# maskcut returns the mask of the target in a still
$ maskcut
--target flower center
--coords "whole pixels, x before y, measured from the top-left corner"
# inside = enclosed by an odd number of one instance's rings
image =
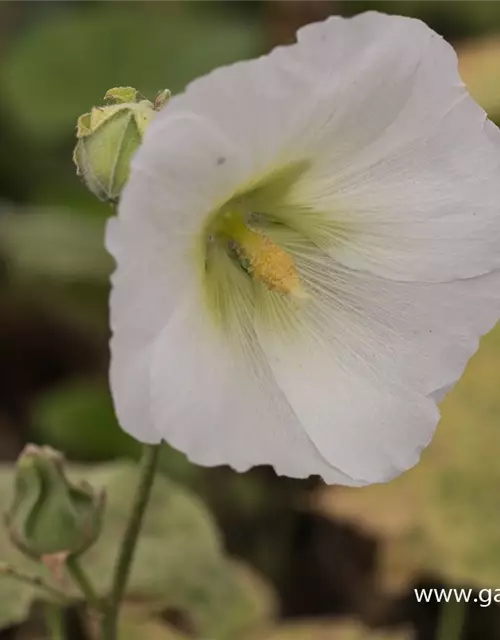
[[[231,256],[235,258],[243,270],[253,279],[266,285],[269,290],[299,298],[307,297],[302,284],[299,273],[292,257],[278,245],[258,229],[252,229],[246,224],[242,215],[231,211],[225,214],[219,226],[218,233],[226,240]]]

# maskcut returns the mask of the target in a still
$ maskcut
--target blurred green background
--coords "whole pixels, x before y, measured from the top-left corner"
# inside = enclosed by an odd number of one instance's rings
[[[437,2],[417,0],[364,2],[315,0],[273,1],[192,1],[180,2],[0,1],[0,458],[6,471],[27,441],[53,445],[75,462],[93,463],[138,457],[138,445],[122,433],[115,419],[107,385],[108,349],[107,295],[111,261],[103,249],[103,228],[111,209],[88,193],[75,174],[72,158],[76,118],[99,103],[109,87],[131,84],[151,99],[166,86],[175,94],[191,79],[219,65],[265,53],[275,45],[292,41],[297,27],[333,14],[350,15],[371,9],[419,17],[450,41],[458,51],[462,76],[472,94],[496,122],[500,123],[500,2]],[[199,532],[178,548],[177,564],[164,560],[171,579],[145,597],[156,609],[128,607],[124,638],[178,639],[199,638],[208,631],[212,640],[403,640],[434,640],[443,608],[434,603],[417,605],[411,590],[416,585],[500,588],[500,332],[498,328],[485,338],[458,386],[444,402],[438,434],[418,467],[388,485],[363,489],[325,488],[315,478],[301,482],[277,477],[266,467],[239,475],[226,468],[202,469],[189,464],[182,455],[165,446],[161,469],[189,504],[195,519],[169,519],[171,530],[152,539],[149,551],[165,558],[178,522]],[[227,583],[208,572],[202,598],[190,588],[172,597],[172,581],[184,579],[179,557],[188,559],[196,548],[205,561],[185,571],[201,571],[206,562],[207,536],[215,536],[238,565],[236,582],[253,605],[250,614],[228,604]],[[0,638],[40,638],[32,596],[8,595],[0,575]],[[497,604],[485,608],[472,602],[465,613],[464,640],[500,640],[500,611]],[[200,522],[210,522],[210,534],[197,531]],[[7,553],[0,538],[0,562]],[[76,623],[72,638],[83,632]]]

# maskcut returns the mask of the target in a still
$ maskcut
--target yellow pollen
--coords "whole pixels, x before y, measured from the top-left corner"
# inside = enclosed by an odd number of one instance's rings
[[[231,216],[224,226],[224,230],[235,243],[238,256],[251,277],[265,284],[270,290],[300,298],[308,297],[303,287],[298,270],[291,256],[263,233],[251,229],[245,225],[241,219]]]

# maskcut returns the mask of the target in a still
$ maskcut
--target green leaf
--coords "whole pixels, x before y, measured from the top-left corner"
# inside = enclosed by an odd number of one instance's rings
[[[268,587],[263,584],[256,588],[256,579],[243,578],[242,572],[225,558],[217,530],[208,511],[195,496],[160,474],[156,479],[132,570],[128,594],[129,598],[148,601],[158,609],[172,608],[187,612],[199,633],[217,640],[233,640],[237,634],[257,626],[272,613],[272,597]],[[122,462],[91,467],[72,467],[68,475],[74,480],[85,480],[96,488],[105,487],[108,497],[102,536],[96,544],[82,557],[82,561],[98,592],[104,595],[109,588],[112,569],[115,564],[119,540],[129,513],[131,500],[137,483],[137,471],[134,465]],[[32,588],[15,582],[10,578],[0,576],[0,627],[24,620],[35,594]],[[42,566],[23,558],[8,542],[3,529],[0,533],[0,559],[32,573],[46,574]],[[12,486],[12,467],[0,465],[0,501],[4,508],[8,507]]]
[[[61,450],[70,457],[78,457],[90,460],[107,459],[118,456],[137,457],[140,450],[140,444],[125,433],[118,424],[110,394],[106,384],[100,380],[79,379],[55,388],[41,395],[34,405],[31,416],[32,431],[39,441]]]
[[[167,88],[174,92],[182,91],[187,82],[217,66],[255,55],[259,50],[260,28],[249,19],[229,18],[224,14],[191,7],[189,3],[151,3],[147,5],[125,7],[116,3],[97,3],[92,7],[79,7],[53,13],[23,30],[23,34],[4,61],[5,65],[1,74],[2,93],[21,122],[31,133],[47,139],[64,139],[73,134],[77,118],[93,105],[100,104],[108,87],[133,86],[151,100],[159,91]]]
[[[168,626],[157,619],[152,619],[145,617],[133,612],[125,611],[120,621],[119,636],[120,640],[137,640],[143,638],[150,640],[189,640],[189,637]]]
[[[202,618],[197,608],[192,611],[172,608],[162,611],[160,607],[149,602],[136,603],[132,600],[126,603],[121,616],[121,638],[132,640],[139,638],[146,638],[153,640],[186,640],[193,637],[193,633],[200,634],[208,638],[230,640],[241,637],[241,633],[249,640],[253,633],[261,634],[275,614],[277,606],[275,595],[271,591],[269,585],[251,569],[247,565],[230,563],[228,566],[233,579],[229,583],[235,594],[223,593],[216,608],[208,609]],[[182,617],[183,612],[186,619],[175,625],[165,622],[171,618]],[[246,594],[242,599],[241,594]]]
[[[31,416],[31,431],[38,442],[42,442],[62,451],[70,458],[79,458],[91,461],[105,460],[118,457],[128,457],[136,459],[140,453],[140,444],[121,429],[116,416],[106,380],[81,378],[66,383],[43,393],[34,400]],[[171,478],[183,483],[202,484],[201,469],[187,460],[185,455],[164,444],[160,455],[160,470]]]
[[[360,624],[351,621],[319,622],[310,622],[305,621],[279,627],[255,640],[411,640],[415,637],[408,630],[386,631],[375,631],[367,628]]]
[[[43,209],[0,211],[0,246],[7,259],[10,268],[14,276],[65,281],[71,283],[82,281],[105,282],[113,268],[113,261],[104,248],[104,220],[87,214],[60,208],[62,209]]]

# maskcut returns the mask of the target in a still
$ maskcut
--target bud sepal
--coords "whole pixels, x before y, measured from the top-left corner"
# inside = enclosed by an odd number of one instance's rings
[[[78,120],[76,135],[78,140],[72,157],[77,167],[77,174],[81,176],[89,189],[102,201],[117,202],[128,177],[132,157],[140,145],[145,131],[154,116],[168,101],[170,94],[167,90],[160,92],[153,103],[146,99],[133,87],[118,87],[109,90],[103,99],[111,104],[92,108],[90,112],[82,115]]]
[[[73,483],[66,477],[63,456],[52,448],[28,445],[20,455],[16,470],[13,502],[9,511],[4,517],[11,542],[24,554],[41,562],[50,557],[78,557],[90,548],[97,540],[102,530],[105,496],[103,491],[96,492],[88,483]]]

